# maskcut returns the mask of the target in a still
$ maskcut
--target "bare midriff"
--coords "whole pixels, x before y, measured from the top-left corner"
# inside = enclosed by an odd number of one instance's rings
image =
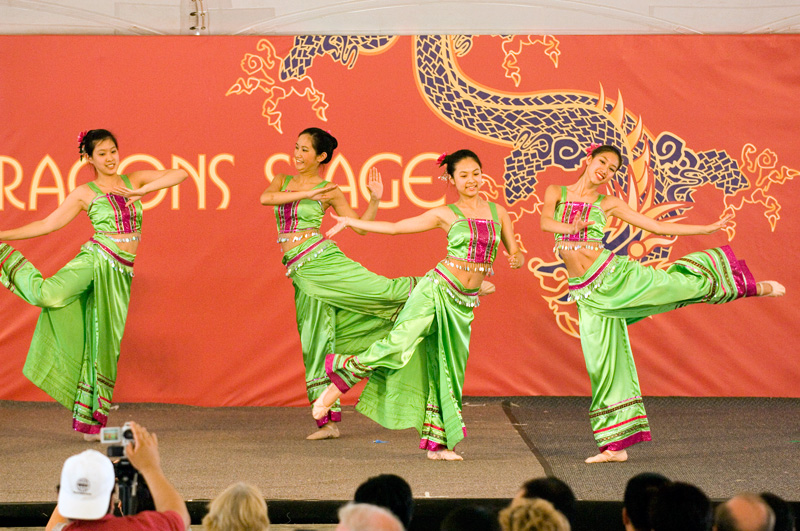
[[[279,233],[278,236],[278,242],[281,246],[283,253],[285,253],[294,248],[304,243],[309,238],[319,235],[320,233],[319,229],[313,228],[293,232]]]
[[[125,233],[106,232],[100,231],[99,232],[115,242],[116,246],[121,250],[134,255],[137,253],[138,247],[141,240],[141,232]]]
[[[558,252],[567,269],[568,277],[579,277],[585,274],[586,272],[601,254],[603,250],[587,249],[560,249]]]
[[[478,289],[486,276],[491,270],[492,264],[480,264],[458,259],[449,256],[440,262],[457,278],[466,289]],[[484,271],[479,271],[482,266]]]

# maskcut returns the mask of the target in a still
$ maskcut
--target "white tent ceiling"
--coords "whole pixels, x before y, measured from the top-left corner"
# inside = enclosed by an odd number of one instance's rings
[[[0,0],[0,34],[91,34],[156,35],[203,34],[212,35],[293,34],[420,34],[424,33],[507,34],[705,34],[800,33],[800,2],[795,0],[614,0],[603,2],[596,0],[463,0],[459,1],[347,0],[37,0]]]

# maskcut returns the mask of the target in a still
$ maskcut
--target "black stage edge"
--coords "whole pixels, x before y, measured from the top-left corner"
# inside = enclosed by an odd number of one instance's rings
[[[337,524],[337,509],[344,503],[340,500],[267,500],[270,522],[275,525],[294,525]],[[482,506],[498,512],[510,503],[510,499],[491,498],[436,499],[415,499],[415,516],[408,531],[430,531],[438,529],[441,521],[448,512],[463,505],[473,505]],[[622,502],[578,501],[576,521],[572,531],[624,531],[621,516]],[[55,503],[2,503],[0,507],[0,521],[3,527],[44,527],[50,515],[55,507]],[[207,508],[208,500],[194,500],[187,503],[193,526],[199,526]],[[795,514],[800,514],[800,502],[792,502],[792,506]],[[715,506],[721,500],[715,500]]]

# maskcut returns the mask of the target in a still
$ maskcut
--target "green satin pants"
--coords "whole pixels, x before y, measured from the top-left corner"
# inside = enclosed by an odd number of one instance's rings
[[[27,302],[42,308],[22,373],[51,397],[72,411],[74,429],[84,433],[97,433],[106,424],[116,379],[120,346],[128,310],[134,256],[117,248],[109,238],[96,234],[91,241],[84,245],[78,255],[51,277],[46,278],[17,251],[6,244],[0,244],[0,282]]]
[[[325,372],[325,356],[331,352],[356,353],[364,351],[373,343],[389,333],[395,320],[418,279],[412,277],[388,278],[375,274],[344,255],[333,241],[315,237],[286,253],[283,259],[295,290],[296,318],[305,369],[307,394],[310,402],[316,400],[331,382]],[[327,417],[317,421],[319,427],[330,421],[341,421],[341,408],[337,401]]]
[[[477,303],[477,290],[466,289],[444,266],[439,265],[422,279],[409,298],[388,335],[357,356],[331,355],[326,360],[327,373],[340,390],[346,391],[362,378],[369,378],[356,407],[358,411],[389,429],[415,428],[421,436],[420,448],[430,450],[451,449],[466,436],[466,430],[462,415],[462,391],[469,347],[473,310]]]
[[[642,400],[638,378],[626,326],[646,317],[696,303],[702,302],[719,304],[755,294],[755,281],[743,261],[737,260],[729,246],[692,253],[678,260],[666,270],[643,266],[638,262],[604,251],[583,276],[569,279],[570,298],[577,300],[581,344],[592,388],[590,419],[595,439],[600,450],[620,450],[639,442],[651,440],[650,428]]]

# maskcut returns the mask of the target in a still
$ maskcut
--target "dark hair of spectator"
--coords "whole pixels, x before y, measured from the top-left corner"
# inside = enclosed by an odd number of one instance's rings
[[[774,531],[795,531],[795,517],[791,505],[775,494],[768,492],[760,493],[760,496],[772,509],[775,515],[775,522]]]
[[[448,513],[442,521],[439,531],[500,531],[501,528],[496,513],[488,508],[480,506],[461,506]]]
[[[523,498],[539,498],[544,499],[552,503],[556,510],[562,513],[573,526],[574,526],[576,510],[576,499],[574,494],[570,487],[560,479],[553,477],[543,477],[530,480],[522,486]]]
[[[688,483],[676,482],[664,486],[659,489],[652,503],[651,518],[652,531],[710,531],[713,521],[711,504],[708,497],[697,487]]]
[[[650,505],[656,494],[658,489],[666,485],[671,481],[662,474],[646,472],[633,476],[627,483],[624,495],[624,505],[627,515],[635,529],[640,530],[650,530]]]
[[[414,511],[414,503],[411,489],[408,483],[402,478],[393,474],[382,474],[370,478],[361,484],[355,492],[354,499],[355,503],[366,503],[386,508],[394,514],[402,523],[405,528],[409,527]]]

